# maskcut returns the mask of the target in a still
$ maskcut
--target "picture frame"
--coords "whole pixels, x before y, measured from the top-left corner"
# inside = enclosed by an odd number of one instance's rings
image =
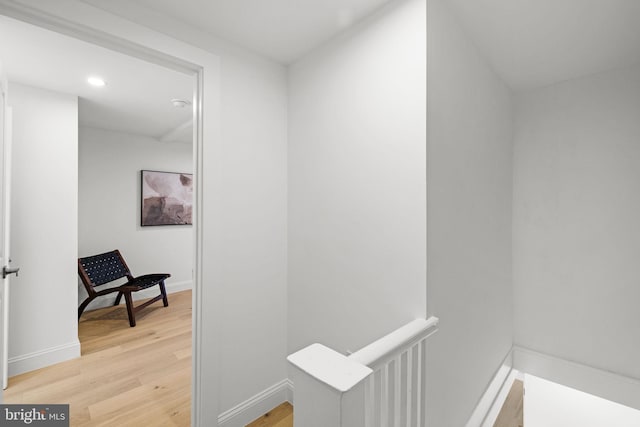
[[[192,225],[193,199],[193,175],[188,173],[169,172],[149,170],[141,170],[141,213],[140,222],[141,226]]]

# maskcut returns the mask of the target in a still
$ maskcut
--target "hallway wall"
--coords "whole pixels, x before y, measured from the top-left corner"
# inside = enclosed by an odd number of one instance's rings
[[[11,278],[9,321],[9,376],[32,370],[79,356],[80,350],[77,333],[77,267],[74,261],[77,257],[78,161],[78,100],[75,96],[10,82],[8,96],[9,104],[13,109],[12,202],[11,211],[11,243],[13,266],[20,267],[19,276]]]
[[[512,236],[512,101],[510,91],[493,71],[460,26],[443,0],[429,0],[428,15],[428,139],[427,143],[428,223],[428,313],[441,319],[439,330],[427,343],[427,409],[429,425],[435,427],[459,427],[465,424],[512,345],[513,327],[511,262]]]
[[[637,225],[640,211],[640,64],[565,82],[518,95],[515,135],[514,230],[515,344],[529,349],[630,377],[640,379],[640,344],[637,338],[640,322],[638,279],[640,275],[640,229]]]
[[[317,341],[342,352],[354,351],[416,318],[425,317],[426,310],[426,0],[405,0],[392,4],[291,67],[289,87],[289,122],[288,181],[289,201],[288,278],[289,286],[288,349],[290,353]]]

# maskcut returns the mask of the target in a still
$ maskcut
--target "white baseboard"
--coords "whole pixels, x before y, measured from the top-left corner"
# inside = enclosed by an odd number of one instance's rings
[[[247,400],[219,415],[217,424],[221,427],[244,427],[249,423],[260,417],[275,407],[289,400],[292,393],[291,383],[287,378],[259,393]]]
[[[92,301],[86,311],[89,311],[101,308],[113,306],[117,293],[113,293],[105,296],[99,297]],[[192,289],[192,281],[184,281],[180,282],[176,282],[166,283],[165,287],[168,295],[169,294],[182,291]],[[132,294],[134,301],[151,298],[159,294],[159,289],[156,285],[152,287]],[[124,305],[124,298],[122,298],[121,305]],[[84,297],[86,297],[86,290],[84,293]],[[81,301],[77,304],[80,305]]]
[[[73,342],[53,347],[22,355],[8,358],[8,375],[10,377],[58,363],[80,357],[80,342],[76,340]]]
[[[616,373],[595,368],[586,365],[545,354],[521,347],[515,346],[513,350],[513,358],[514,368],[524,373],[529,374],[551,381],[640,410],[640,379],[624,376]]]
[[[288,379],[287,380],[287,401],[291,404],[293,405],[294,403],[294,386],[292,381]]]
[[[490,382],[470,418],[466,424],[466,427],[492,427],[503,405],[516,374],[513,369],[512,350],[510,350],[505,357],[503,361]]]

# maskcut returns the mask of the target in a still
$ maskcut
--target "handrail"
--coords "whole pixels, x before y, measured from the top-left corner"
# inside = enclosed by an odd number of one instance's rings
[[[427,319],[417,319],[392,332],[387,335],[368,345],[350,355],[349,358],[366,366],[372,367],[389,355],[395,353],[400,349],[411,345],[416,341],[421,339],[435,332],[435,328],[439,322],[438,318],[433,316]]]
[[[347,392],[365,378],[372,373],[371,369],[323,345],[317,343],[311,345],[300,351],[288,356],[287,360],[302,371],[321,382],[341,393]]]
[[[286,357],[293,368],[291,373],[294,384],[296,413],[294,427],[373,427],[425,425],[426,407],[424,395],[426,388],[426,358],[427,338],[437,331],[438,319],[431,317],[413,321],[350,355],[346,356],[320,344],[310,345]]]

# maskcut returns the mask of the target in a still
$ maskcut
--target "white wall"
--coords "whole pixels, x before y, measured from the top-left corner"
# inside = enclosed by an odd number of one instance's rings
[[[13,107],[12,212],[11,242],[13,265],[21,268],[18,277],[11,278],[9,344],[10,376],[80,355],[77,333],[77,235],[78,124],[78,108],[77,97],[12,83],[9,88],[9,104]]]
[[[140,227],[140,169],[192,173],[193,167],[192,144],[162,143],[153,138],[103,130],[82,127],[79,132],[78,229],[78,256],[88,256],[116,249],[120,250],[134,275],[161,272],[171,273],[172,277],[167,280],[167,291],[190,289],[192,281],[193,253],[193,226]],[[92,302],[88,310],[113,304],[115,293]],[[86,298],[86,289],[79,283],[79,303]],[[157,295],[157,286],[152,292]],[[141,294],[133,298],[142,298]]]
[[[512,281],[511,277],[512,221],[512,108],[510,92],[491,69],[441,0],[429,0],[428,15],[428,207],[428,311],[441,319],[438,332],[427,342],[428,424],[435,427],[464,426],[512,345]]]
[[[287,259],[287,114],[286,73],[284,67],[259,59],[226,58],[222,97],[223,148],[220,162],[222,184],[220,201],[225,208],[221,213],[222,279],[220,286],[222,333],[219,348],[222,368],[218,379],[223,391],[220,397],[220,412],[225,411],[286,378]]]
[[[289,353],[315,342],[322,343],[341,352],[356,350],[412,320],[426,315],[426,35],[426,0],[409,0],[394,3],[349,32],[292,66],[290,72],[289,181]]]
[[[517,98],[517,117],[515,137],[514,223],[515,341],[520,346],[565,359],[640,379],[640,343],[638,339],[640,288],[640,229],[637,225],[640,210],[640,65],[566,82],[521,94]]]

